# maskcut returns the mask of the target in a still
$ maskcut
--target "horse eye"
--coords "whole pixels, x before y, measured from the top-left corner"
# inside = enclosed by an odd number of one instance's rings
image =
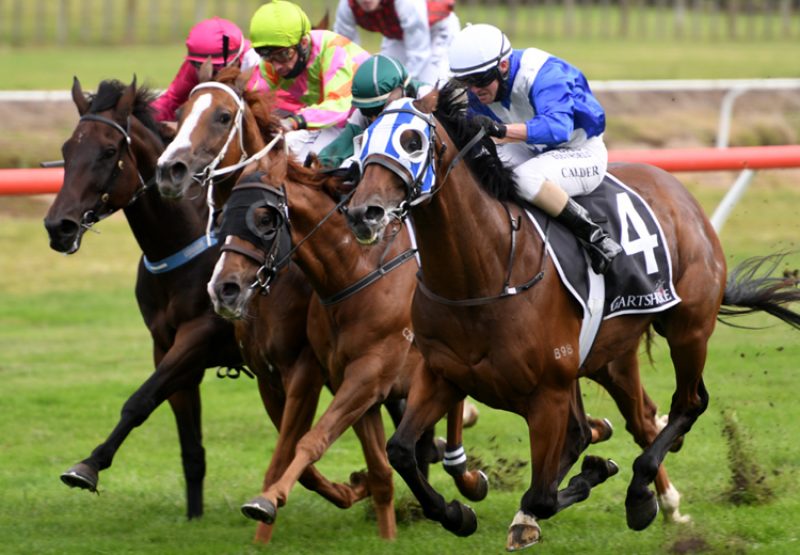
[[[117,152],[116,148],[110,147],[106,149],[105,149],[102,154],[102,159],[109,159],[115,156]]]
[[[231,114],[227,113],[228,112],[224,112],[219,115],[218,119],[221,124],[225,124],[226,125],[230,123],[232,119]]]
[[[420,132],[416,130],[408,130],[402,133],[400,144],[409,154],[418,153],[423,149],[424,139]]]

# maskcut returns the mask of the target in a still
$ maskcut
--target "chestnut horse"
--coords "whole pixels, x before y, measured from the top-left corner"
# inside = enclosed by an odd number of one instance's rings
[[[218,366],[241,367],[242,361],[232,325],[214,313],[205,289],[218,255],[217,246],[207,247],[205,231],[208,212],[204,199],[164,201],[154,186],[155,164],[164,147],[148,106],[153,97],[146,89],[136,89],[135,83],[127,87],[115,81],[103,81],[92,99],[86,99],[76,78],[71,95],[82,116],[71,138],[64,144],[65,181],[44,221],[54,249],[69,254],[78,251],[83,233],[95,223],[122,208],[143,253],[137,276],[136,294],[145,322],[153,336],[156,371],[124,404],[121,419],[108,439],[94,450],[91,456],[61,475],[65,484],[96,491],[99,471],[109,467],[115,452],[133,428],[141,424],[164,399],[169,399],[178,423],[187,488],[189,518],[202,515],[202,481],[206,470],[201,431],[199,386],[206,368]],[[309,428],[316,405],[312,392],[322,389],[321,370],[305,339],[305,313],[310,293],[298,270],[282,280],[286,305],[272,316],[281,320],[280,332],[262,345],[245,341],[254,350],[244,352],[257,376],[260,393],[271,419],[282,432],[264,480],[271,482],[271,473],[282,473],[294,448],[286,438],[298,432],[284,430],[291,419],[282,419],[284,405],[289,405],[292,415],[305,414],[306,421],[295,426],[302,433]],[[312,468],[300,481],[342,508],[367,495],[366,487],[331,484]],[[289,294],[292,283],[303,291],[299,301]],[[299,402],[308,407],[307,415],[293,406]],[[284,371],[273,373],[272,366]]]
[[[402,264],[393,272],[370,286],[368,291],[326,306],[314,300],[309,318],[309,334],[319,357],[327,368],[336,396],[316,427],[297,445],[297,455],[285,475],[242,509],[247,516],[266,522],[274,522],[278,506],[284,504],[300,471],[320,458],[329,445],[352,424],[362,438],[371,437],[377,452],[367,452],[368,480],[382,536],[393,538],[396,532],[392,502],[391,468],[384,450],[385,441],[378,403],[404,397],[412,371],[422,362],[418,352],[411,345],[412,333],[409,327],[408,303],[395,303],[386,292],[394,290],[410,301],[414,280],[414,264]],[[314,187],[315,201],[328,211],[336,204],[319,186],[327,181],[339,182],[301,167],[284,153],[279,121],[270,112],[270,103],[263,96],[244,92],[247,74],[235,75],[227,70],[219,73],[215,82],[199,84],[183,108],[178,135],[159,161],[160,190],[175,197],[189,192],[195,180],[226,174],[233,165],[240,167],[258,156],[269,169],[270,177],[284,176]],[[335,212],[324,232],[298,250],[298,260],[316,292],[323,298],[334,297],[381,264],[375,257],[362,257],[360,248],[353,244],[342,215]],[[239,244],[236,237],[227,236],[224,255],[208,288],[221,315],[249,318],[249,307],[262,301],[250,285],[259,280],[271,299],[279,268],[263,267],[264,257],[245,242]],[[460,444],[460,415],[453,415],[448,430],[449,471],[456,474],[456,481],[471,499],[481,499],[487,492],[483,473],[466,473],[465,457]],[[413,258],[406,235],[391,244],[391,257],[402,253],[402,260]],[[420,453],[419,463],[422,467],[435,458],[430,440],[434,426],[420,443],[429,453]],[[230,179],[214,185],[214,197],[218,202],[230,195]],[[357,315],[366,298],[379,309],[367,321]],[[320,221],[326,213],[312,212],[297,222]],[[250,273],[229,275],[230,266],[240,267],[240,263]],[[334,258],[320,256],[317,250],[333,248]],[[328,239],[335,222],[337,234]],[[271,140],[268,144],[259,137],[263,134]],[[338,244],[343,238],[350,246]]]
[[[771,258],[759,259],[737,280],[726,281],[726,263],[718,238],[699,205],[674,177],[651,166],[626,164],[614,166],[610,172],[638,192],[653,208],[667,239],[680,303],[660,313],[621,316],[603,321],[587,359],[579,365],[577,347],[582,311],[561,282],[550,256],[543,256],[544,244],[516,201],[510,170],[501,166],[492,141],[479,136],[479,128],[464,118],[457,91],[446,86],[440,107],[438,90],[412,104],[408,99],[396,101],[386,110],[412,120],[389,140],[404,162],[369,149],[362,178],[349,204],[348,215],[354,235],[364,244],[379,243],[395,222],[409,214],[417,231],[423,270],[411,310],[416,340],[427,361],[420,380],[413,382],[403,420],[387,447],[391,462],[424,506],[425,514],[450,528],[457,514],[412,466],[414,444],[420,433],[467,393],[490,406],[520,414],[529,424],[533,480],[509,529],[506,548],[515,551],[537,542],[542,534],[537,520],[551,517],[570,504],[588,496],[590,487],[606,478],[603,462],[589,460],[564,490],[557,491],[561,481],[586,445],[582,410],[576,406],[575,384],[578,376],[619,384],[615,376],[638,375],[637,354],[640,339],[651,326],[667,339],[676,375],[676,388],[667,424],[635,460],[626,500],[628,526],[643,530],[655,517],[659,506],[648,485],[653,481],[668,450],[687,432],[709,403],[702,377],[709,339],[719,314],[732,314],[735,309],[720,309],[721,304],[768,312],[799,328],[800,316],[783,305],[800,299],[800,290],[787,288],[785,280],[754,277],[756,269]],[[619,406],[639,404],[638,391],[611,392]],[[413,163],[422,166],[421,178],[408,172]],[[423,181],[430,167],[436,181]],[[383,116],[370,127],[370,132],[382,125]],[[480,141],[478,155],[471,149]]]

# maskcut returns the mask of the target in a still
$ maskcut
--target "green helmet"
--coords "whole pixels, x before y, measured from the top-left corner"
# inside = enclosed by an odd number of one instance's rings
[[[381,107],[385,105],[389,95],[395,88],[408,86],[410,78],[406,69],[401,63],[393,58],[381,54],[371,56],[359,66],[354,76],[352,84],[353,106],[360,109]]]
[[[311,26],[309,18],[301,8],[292,2],[281,0],[275,0],[263,5],[255,12],[250,23],[250,38],[253,48],[268,47],[289,47],[299,44],[302,38],[310,32]]]

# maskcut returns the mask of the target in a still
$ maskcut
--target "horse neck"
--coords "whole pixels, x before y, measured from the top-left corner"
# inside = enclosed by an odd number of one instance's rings
[[[372,262],[372,254],[380,248],[366,249],[358,244],[350,231],[343,214],[338,211],[334,213],[317,229],[319,222],[336,209],[336,203],[321,189],[292,182],[287,180],[286,187],[291,223],[292,243],[299,246],[295,252],[295,261],[303,271],[316,293],[323,298],[329,297],[339,292],[376,267],[377,262]]]
[[[185,247],[204,233],[206,224],[208,211],[203,199],[184,199],[177,201],[164,199],[153,184],[158,157],[164,148],[153,141],[147,131],[143,128],[134,130],[132,146],[138,169],[145,183],[150,184],[146,193],[123,210],[135,238],[143,254],[151,261],[161,260]]]
[[[485,192],[463,162],[455,167],[448,178],[431,200],[412,209],[411,216],[415,228],[422,269],[423,280],[430,289],[451,298],[473,298],[497,294],[507,277],[511,244],[511,229],[508,214],[503,205]],[[524,252],[525,259],[538,255],[538,249],[531,249],[527,237],[518,237],[515,258],[518,263]],[[515,218],[524,217],[520,209],[514,208],[512,212]]]

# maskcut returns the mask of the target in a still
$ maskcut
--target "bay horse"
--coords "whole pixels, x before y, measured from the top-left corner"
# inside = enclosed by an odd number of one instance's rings
[[[264,488],[264,494],[243,506],[244,515],[271,524],[302,469],[320,458],[329,445],[351,424],[362,439],[371,438],[375,450],[367,454],[369,488],[375,504],[381,535],[388,538],[397,534],[392,501],[391,469],[384,448],[384,435],[378,403],[403,398],[411,371],[422,361],[410,342],[413,335],[408,325],[407,303],[396,303],[386,295],[401,279],[409,301],[413,283],[413,266],[404,265],[369,287],[369,296],[361,295],[325,306],[315,297],[309,317],[309,337],[328,372],[335,394],[331,405],[311,432],[297,445],[296,456],[286,473],[272,486]],[[303,168],[284,153],[279,121],[272,115],[268,99],[244,91],[247,75],[234,73],[219,72],[215,82],[200,84],[183,107],[176,139],[159,161],[161,191],[176,197],[191,191],[193,176],[209,176],[208,165],[223,172],[238,160],[249,159],[258,152],[271,177],[273,171],[319,189],[324,182],[334,180]],[[254,294],[251,285],[257,277],[272,298],[273,279],[281,270],[252,263],[254,249],[230,234],[229,226],[223,226],[222,233],[226,236],[223,256],[208,289],[219,312],[228,317],[245,317],[245,322],[253,320],[248,307],[266,301]],[[336,241],[343,239],[356,251],[318,237],[297,251],[310,253],[297,259],[318,296],[328,299],[360,279],[367,268],[374,269],[378,261],[373,257],[364,259],[354,244],[341,214],[337,214]],[[467,473],[460,437],[460,415],[452,415],[448,431],[448,470],[456,475],[456,482],[472,500],[483,498],[488,490],[485,476],[479,472]],[[327,268],[332,259],[320,256],[312,262],[302,263],[317,255],[315,244],[329,250],[334,244],[336,267]],[[366,298],[380,310],[370,319],[359,318],[357,313]],[[230,179],[221,186],[215,181],[213,197],[223,200],[230,195]],[[421,467],[432,461],[431,442],[424,438],[419,443],[429,451],[417,458]],[[405,259],[409,258],[408,236],[391,245]],[[329,195],[317,189],[315,201],[325,207],[336,206]],[[314,212],[297,223],[317,218],[325,217]],[[271,139],[269,145],[259,138],[262,134]],[[227,271],[232,267],[250,272]],[[325,238],[332,232],[326,225]]]
[[[71,93],[81,117],[71,137],[64,143],[65,180],[45,219],[52,249],[71,254],[79,249],[83,233],[97,222],[122,209],[143,253],[138,267],[136,293],[142,316],[152,335],[155,372],[124,404],[121,418],[108,439],[83,460],[61,476],[67,485],[96,491],[100,471],[109,467],[117,450],[133,428],[143,423],[164,400],[168,398],[178,425],[187,490],[187,510],[189,519],[203,515],[202,486],[205,469],[205,454],[202,444],[199,386],[206,368],[221,366],[236,369],[243,365],[233,326],[214,312],[205,289],[218,255],[218,247],[207,242],[205,231],[209,212],[204,199],[164,200],[154,185],[156,161],[164,147],[148,105],[154,99],[147,89],[112,81],[101,81],[96,94],[87,99],[76,78]],[[308,292],[304,303],[290,303],[283,312],[276,311],[287,339],[276,339],[259,346],[253,342],[247,342],[255,351],[245,353],[258,380],[260,394],[271,419],[285,433],[280,437],[264,480],[270,481],[271,473],[282,472],[287,455],[293,453],[293,444],[284,439],[299,432],[285,430],[291,419],[283,419],[283,405],[298,404],[298,391],[302,391],[302,403],[310,405],[306,423],[297,426],[301,433],[309,427],[314,413],[313,391],[322,389],[319,366],[304,337]],[[311,467],[300,483],[343,508],[368,494],[363,484],[351,485],[331,484]],[[284,280],[285,285],[297,283],[300,271]],[[288,371],[274,373],[271,364]],[[292,414],[305,414],[292,406]]]
[[[537,519],[546,519],[589,494],[590,488],[606,478],[603,462],[585,459],[581,471],[559,492],[559,484],[586,445],[582,408],[576,406],[575,380],[582,376],[619,386],[618,376],[638,375],[637,352],[641,337],[652,327],[667,340],[676,375],[676,387],[666,426],[641,446],[645,449],[636,459],[625,502],[628,526],[635,530],[645,529],[655,517],[659,506],[648,486],[656,477],[667,451],[688,431],[707,406],[709,397],[702,378],[708,342],[718,317],[733,314],[738,310],[767,312],[798,328],[800,316],[785,306],[800,299],[800,290],[787,287],[786,280],[755,277],[759,268],[775,258],[765,257],[733,271],[726,283],[726,262],[717,236],[700,206],[674,176],[648,165],[616,164],[609,171],[643,197],[655,212],[668,242],[676,289],[682,301],[662,312],[604,319],[586,360],[580,365],[577,349],[582,310],[559,279],[551,257],[543,256],[545,245],[520,207],[509,170],[501,165],[492,141],[479,135],[479,128],[465,118],[458,91],[448,86],[418,101],[398,100],[384,112],[402,113],[415,122],[391,137],[390,144],[406,156],[402,163],[376,150],[363,160],[364,172],[347,209],[352,231],[362,244],[377,244],[398,219],[410,217],[417,232],[422,269],[411,309],[417,344],[428,362],[419,380],[413,382],[403,420],[387,447],[391,462],[421,502],[426,515],[449,527],[457,514],[410,464],[417,435],[467,393],[490,406],[520,414],[529,425],[533,479],[509,528],[506,547],[513,551],[537,543],[542,533]],[[620,392],[611,392],[621,409],[642,403],[635,388]],[[412,163],[421,165],[422,178],[408,173]],[[435,180],[421,185],[429,167]],[[380,118],[369,129],[380,127]]]

